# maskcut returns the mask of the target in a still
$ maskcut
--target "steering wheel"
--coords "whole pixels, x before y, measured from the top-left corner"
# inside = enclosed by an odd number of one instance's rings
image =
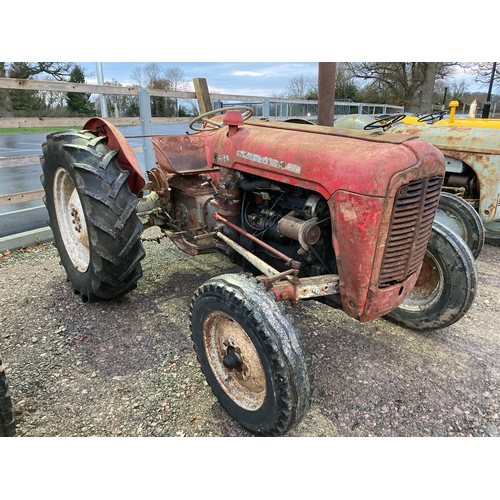
[[[209,130],[214,130],[220,128],[224,126],[223,122],[210,119],[213,116],[219,113],[224,113],[229,110],[243,110],[242,115],[243,120],[245,121],[250,118],[253,114],[253,110],[251,107],[241,106],[232,106],[228,107],[216,109],[206,112],[196,117],[190,121],[189,126],[192,130],[196,131]],[[200,125],[194,125],[200,122]]]
[[[393,115],[388,115],[381,119],[380,118],[368,124],[364,128],[364,130],[371,130],[381,128],[385,131],[389,129],[394,124],[404,119],[407,116],[404,114],[395,114]]]
[[[432,112],[425,114],[426,113],[421,113],[416,116],[419,116],[418,122],[433,123],[435,122],[433,121],[441,120],[447,112],[447,110],[442,110],[438,111]]]

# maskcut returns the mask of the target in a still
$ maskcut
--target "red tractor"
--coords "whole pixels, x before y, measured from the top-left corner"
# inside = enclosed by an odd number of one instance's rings
[[[145,255],[140,236],[144,227],[157,225],[179,249],[191,256],[219,251],[246,271],[214,277],[195,291],[190,308],[191,336],[202,371],[217,398],[233,418],[256,435],[280,435],[298,423],[310,407],[311,391],[307,352],[284,307],[304,299],[321,301],[364,323],[382,316],[413,329],[428,330],[446,327],[459,320],[469,308],[476,294],[477,274],[473,253],[459,236],[435,220],[445,169],[443,154],[435,147],[418,139],[397,135],[369,136],[359,131],[337,131],[333,127],[251,120],[252,109],[239,106],[202,114],[190,123],[193,134],[151,137],[158,162],[145,178],[127,141],[114,126],[101,119],[91,119],[81,131],[69,130],[48,135],[43,147],[42,178],[50,223],[61,261],[74,288],[84,301],[110,300],[133,290],[142,274],[141,261]]]

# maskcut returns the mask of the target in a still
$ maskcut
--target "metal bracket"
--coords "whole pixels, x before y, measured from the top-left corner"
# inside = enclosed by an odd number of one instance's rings
[[[216,232],[214,236],[220,239],[243,257],[255,267],[264,274],[257,278],[268,290],[273,293],[278,301],[290,300],[292,306],[296,306],[298,300],[307,299],[340,293],[339,290],[339,276],[333,274],[299,278],[297,277],[298,269],[292,268],[286,271],[280,272],[225,235],[221,232]],[[219,215],[216,220],[224,220]]]

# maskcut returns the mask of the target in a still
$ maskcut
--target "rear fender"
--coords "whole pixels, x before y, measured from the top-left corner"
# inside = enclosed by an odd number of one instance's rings
[[[104,136],[108,137],[108,145],[110,149],[118,151],[117,159],[121,167],[125,170],[130,172],[128,182],[131,192],[137,195],[143,188],[145,184],[145,177],[136,156],[128,142],[118,129],[109,122],[101,118],[93,118],[85,123],[83,129],[91,131],[99,136]]]

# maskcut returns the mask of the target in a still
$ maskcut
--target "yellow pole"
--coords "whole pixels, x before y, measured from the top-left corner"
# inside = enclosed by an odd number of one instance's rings
[[[453,123],[454,121],[455,111],[459,104],[459,102],[457,101],[451,101],[449,105],[450,107],[450,114],[449,123]]]

